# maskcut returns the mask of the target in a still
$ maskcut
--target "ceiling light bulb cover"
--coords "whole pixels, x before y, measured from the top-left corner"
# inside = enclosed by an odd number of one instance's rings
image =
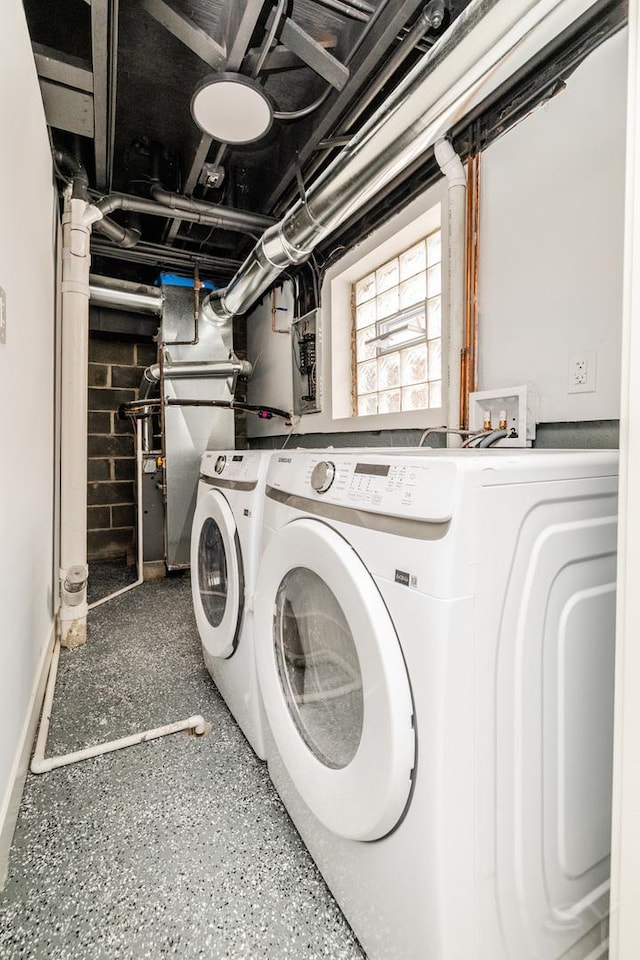
[[[263,89],[252,79],[236,73],[217,73],[205,77],[197,86],[191,101],[191,113],[198,126],[206,133],[222,143],[239,144],[254,142],[264,136],[269,130],[273,121],[273,110],[271,102]]]

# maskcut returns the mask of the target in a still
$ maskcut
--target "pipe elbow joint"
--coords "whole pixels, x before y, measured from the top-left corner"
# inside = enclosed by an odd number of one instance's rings
[[[203,301],[201,305],[201,317],[206,321],[218,326],[227,322],[233,317],[233,313],[226,308],[225,299],[226,287],[225,289],[214,291],[207,296]]]
[[[451,141],[446,138],[442,138],[435,143],[434,152],[435,158],[443,174],[447,180],[449,188],[456,186],[462,186],[466,188],[467,182],[464,167],[460,158],[452,146]]]

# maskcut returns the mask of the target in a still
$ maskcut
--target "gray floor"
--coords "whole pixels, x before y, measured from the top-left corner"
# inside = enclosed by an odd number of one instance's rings
[[[203,667],[192,609],[188,574],[146,584],[90,612],[90,642],[74,652],[62,652],[47,756],[125,735],[201,712],[213,725],[212,732],[200,739],[180,734],[28,779],[11,856],[9,881],[0,899],[0,957],[4,960],[78,960],[180,957],[237,960],[244,958],[362,960],[363,955],[275,794],[264,766],[248,747]],[[93,569],[94,596],[119,586],[130,571],[102,565]]]

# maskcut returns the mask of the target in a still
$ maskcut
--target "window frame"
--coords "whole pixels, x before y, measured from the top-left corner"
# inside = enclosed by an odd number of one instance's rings
[[[447,414],[448,350],[448,277],[446,267],[449,238],[446,211],[447,195],[445,181],[440,181],[343,257],[328,271],[323,283],[321,308],[322,348],[325,374],[321,386],[322,413],[317,420],[304,417],[301,432],[345,432],[379,430],[418,429],[445,423]],[[352,319],[352,284],[358,279],[420,240],[438,227],[441,231],[442,255],[442,289],[441,300],[442,322],[442,406],[437,408],[360,416],[354,416],[352,404],[352,359],[355,348],[355,334]]]

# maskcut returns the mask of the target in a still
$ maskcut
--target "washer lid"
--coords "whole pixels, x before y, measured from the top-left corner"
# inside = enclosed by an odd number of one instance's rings
[[[232,511],[223,495],[216,490],[209,490],[199,498],[194,517],[191,550],[192,589],[195,615],[202,642],[208,653],[213,657],[227,658],[232,655],[237,644],[244,603],[244,582],[242,558],[236,524]]]
[[[288,772],[304,801],[325,827],[337,835],[356,840],[375,840],[392,830],[404,813],[410,795],[415,755],[415,739],[411,691],[401,647],[387,608],[370,573],[348,543],[327,525],[312,519],[297,519],[274,534],[264,554],[259,573],[255,607],[256,657],[262,695],[273,737]]]

